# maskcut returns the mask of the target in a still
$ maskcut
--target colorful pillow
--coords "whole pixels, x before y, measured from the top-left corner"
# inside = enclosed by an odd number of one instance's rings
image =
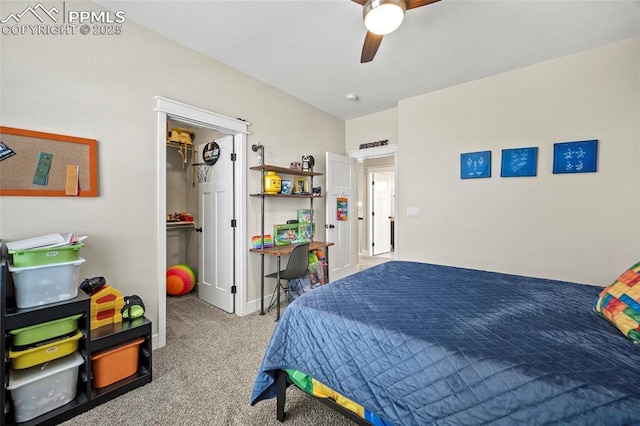
[[[627,337],[635,343],[640,343],[640,261],[618,277],[616,281],[602,291],[594,304],[594,310],[597,314],[606,319],[613,324]]]

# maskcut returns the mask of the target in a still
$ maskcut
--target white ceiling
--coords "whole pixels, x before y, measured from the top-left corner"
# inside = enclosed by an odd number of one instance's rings
[[[299,0],[155,1],[99,0],[94,2],[108,9],[125,11],[126,18],[232,67],[340,118],[349,119],[396,107],[398,101],[429,92],[640,35],[640,0],[634,0],[562,0],[443,0],[437,3],[408,11],[400,28],[385,37],[373,62],[360,64],[360,55],[365,34],[361,6],[349,0]],[[348,93],[356,93],[361,100],[352,103],[345,99]]]

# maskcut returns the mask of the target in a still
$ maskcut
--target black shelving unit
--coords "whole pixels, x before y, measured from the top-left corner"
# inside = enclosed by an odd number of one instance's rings
[[[138,387],[151,382],[152,376],[151,322],[144,317],[129,321],[113,324],[90,330],[90,297],[80,290],[74,299],[26,309],[18,309],[10,291],[11,285],[7,264],[7,255],[6,246],[2,245],[0,264],[1,271],[0,278],[0,326],[2,349],[2,363],[0,370],[0,377],[2,385],[0,392],[0,401],[2,409],[1,424],[9,426],[15,424],[10,391],[6,390],[9,383],[10,360],[8,355],[11,330],[71,316],[79,313],[83,315],[78,321],[78,327],[84,335],[79,341],[78,350],[84,360],[79,369],[76,396],[74,400],[64,406],[57,408],[27,422],[16,423],[21,426],[42,425],[51,425],[60,423]],[[133,376],[124,379],[104,388],[98,389],[92,387],[91,354],[133,340],[139,337],[145,337],[144,341],[139,347],[138,370]]]
[[[4,420],[8,413],[8,405],[5,400],[5,390],[8,385],[8,365],[5,360],[8,358],[8,349],[5,344],[6,340],[5,335],[5,315],[2,313],[6,312],[7,280],[8,268],[6,262],[6,248],[1,239],[0,241],[0,349],[0,358],[1,362],[0,369],[0,399],[1,419],[0,424],[4,425]]]

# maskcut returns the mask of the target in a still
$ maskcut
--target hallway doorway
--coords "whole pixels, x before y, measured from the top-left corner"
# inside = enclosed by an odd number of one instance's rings
[[[394,171],[393,166],[373,167],[367,167],[365,162],[368,190],[367,196],[368,198],[366,219],[368,219],[367,226],[367,232],[368,248],[370,256],[375,256],[389,253],[394,250],[394,233],[395,211],[394,209],[395,189]]]
[[[357,249],[358,255],[358,270],[362,270],[375,265],[391,260],[397,260],[401,242],[397,239],[398,233],[399,221],[395,213],[398,208],[397,190],[398,180],[397,164],[398,160],[398,149],[396,144],[348,152],[349,157],[357,159],[356,169],[357,191],[358,245]],[[384,220],[379,222],[380,226],[377,233],[385,237],[383,246],[389,244],[389,249],[383,249],[374,253],[372,244],[375,240],[375,231],[372,232],[371,217],[372,207],[375,197],[370,194],[371,190],[370,174],[375,173],[385,173],[387,182],[391,183],[392,189],[388,194],[387,209],[383,209]]]

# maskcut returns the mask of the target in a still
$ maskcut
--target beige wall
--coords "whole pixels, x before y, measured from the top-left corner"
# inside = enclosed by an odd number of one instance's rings
[[[359,149],[360,144],[379,141],[387,139],[389,144],[398,144],[398,109],[395,108],[387,110],[347,121],[345,126],[346,152]]]
[[[138,294],[144,299],[150,319],[157,320],[157,289],[156,256],[158,215],[156,178],[158,167],[157,149],[155,96],[159,95],[232,117],[239,117],[251,122],[248,144],[261,142],[265,146],[268,162],[285,165],[307,153],[316,156],[316,170],[324,171],[324,151],[344,153],[344,122],[288,95],[139,26],[128,20],[120,36],[0,36],[0,84],[2,91],[0,102],[0,123],[5,126],[97,139],[99,162],[99,198],[0,197],[0,237],[8,241],[46,233],[72,231],[89,236],[81,255],[87,259],[81,270],[81,276],[104,275],[110,284],[128,294]],[[248,263],[248,302],[259,295],[259,256],[250,256]],[[248,199],[248,236],[259,232],[259,206],[256,199]],[[290,216],[299,206],[289,204],[280,206],[267,223]],[[68,6],[80,10],[100,10],[96,4],[83,2],[67,2]],[[252,172],[248,174],[248,190],[254,193],[259,186],[258,176]],[[324,205],[317,207],[319,223],[324,223]],[[249,165],[258,164],[249,148]]]
[[[401,258],[594,284],[608,285],[622,270],[640,259],[640,120],[640,39],[637,38],[405,100],[399,102],[399,181]],[[553,142],[599,139],[598,173],[552,175]],[[538,176],[526,178],[500,178],[501,149],[515,147],[539,147]],[[460,153],[492,150],[492,177],[488,179],[460,180]],[[407,207],[419,207],[420,217],[406,217]]]

